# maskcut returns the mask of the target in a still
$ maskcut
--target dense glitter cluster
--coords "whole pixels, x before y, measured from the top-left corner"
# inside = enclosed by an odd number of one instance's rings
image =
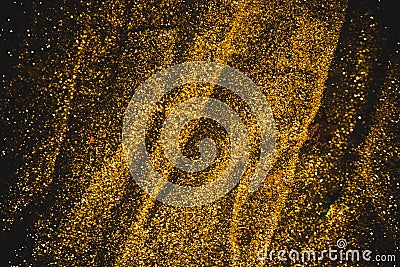
[[[399,214],[400,188],[399,131],[400,45],[397,25],[383,12],[391,8],[377,1],[241,1],[58,1],[48,2],[11,1],[6,7],[16,12],[1,18],[0,40],[5,44],[1,49],[1,142],[0,241],[4,247],[0,255],[0,266],[294,266],[301,263],[259,260],[258,250],[326,249],[344,237],[352,249],[370,249],[375,254],[393,254],[400,258]],[[257,152],[252,155],[249,171],[232,191],[224,197],[208,205],[186,208],[169,206],[150,197],[139,187],[131,176],[125,161],[122,145],[123,117],[130,100],[141,83],[160,70],[187,61],[211,61],[229,65],[244,73],[256,83],[271,105],[277,128],[277,153],[271,169],[262,186],[253,193],[249,193],[247,181],[257,160]],[[167,113],[183,101],[198,96],[218,98],[230,104],[241,117],[250,135],[250,143],[256,151],[260,142],[257,122],[241,98],[224,88],[211,84],[188,84],[174,89],[154,107],[147,124],[146,145],[154,166],[164,177],[177,184],[196,186],[213,181],[226,168],[232,144],[222,126],[214,121],[205,119],[193,120],[180,134],[182,153],[189,158],[198,158],[200,139],[212,138],[218,148],[216,161],[205,173],[187,175],[178,172],[166,158],[160,145],[159,132]],[[345,262],[344,266],[377,266],[377,262]],[[318,266],[337,266],[337,261],[303,263]]]

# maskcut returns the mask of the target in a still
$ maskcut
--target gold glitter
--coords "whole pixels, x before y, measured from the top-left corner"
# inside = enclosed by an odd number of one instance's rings
[[[326,249],[343,236],[354,247],[375,249],[376,253],[394,253],[399,251],[399,199],[398,150],[399,56],[393,51],[382,51],[393,42],[380,19],[370,4],[359,9],[353,2],[311,1],[161,1],[118,1],[76,1],[75,5],[65,1],[57,8],[36,3],[34,24],[25,34],[23,48],[6,52],[8,57],[19,56],[12,78],[3,76],[5,107],[1,117],[7,125],[22,124],[21,128],[9,126],[17,132],[6,143],[3,155],[12,154],[23,162],[7,187],[8,193],[1,197],[2,236],[10,237],[22,227],[27,234],[26,242],[11,249],[13,257],[30,266],[263,266],[283,266],[280,261],[262,262],[257,257],[259,249]],[[272,167],[261,188],[249,194],[249,182],[256,160],[253,155],[249,168],[239,184],[229,194],[210,204],[187,208],[170,206],[151,198],[135,183],[126,165],[121,144],[124,113],[136,89],[155,72],[187,61],[205,61],[223,63],[238,69],[255,82],[270,103],[277,126],[277,153]],[[197,119],[183,129],[180,138],[183,152],[194,158],[198,155],[198,134],[214,136],[219,152],[216,162],[206,173],[175,177],[173,165],[166,159],[159,140],[154,140],[166,114],[178,104],[190,98],[219,96],[241,113],[252,146],[257,147],[259,131],[257,123],[238,97],[213,84],[187,84],[173,90],[152,111],[147,127],[149,156],[157,170],[166,178],[180,184],[202,184],[215,180],[226,167],[231,147],[223,130],[213,122]],[[316,266],[329,266],[330,262],[312,262]],[[19,137],[25,141],[14,149]],[[16,29],[5,29],[11,34]],[[19,226],[21,222],[30,226]]]

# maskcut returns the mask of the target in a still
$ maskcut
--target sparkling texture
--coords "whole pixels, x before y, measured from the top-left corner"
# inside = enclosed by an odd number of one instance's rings
[[[20,8],[19,17],[26,17],[26,26],[17,25],[18,17],[2,17],[0,37],[6,49],[1,48],[1,164],[2,176],[0,198],[0,238],[5,247],[0,256],[2,266],[263,266],[256,254],[261,249],[326,249],[344,237],[352,249],[371,249],[376,254],[396,254],[400,258],[399,214],[400,190],[399,129],[400,45],[398,31],[381,11],[390,8],[377,1],[153,1],[75,1],[10,2],[13,9]],[[125,163],[121,143],[124,113],[136,89],[155,72],[183,62],[201,60],[226,64],[243,72],[256,83],[271,105],[277,128],[277,154],[271,170],[260,188],[252,194],[247,189],[246,178],[226,196],[208,205],[188,208],[168,206],[150,197],[136,185]],[[213,139],[218,150],[215,164],[204,174],[188,176],[174,175],[160,148],[157,132],[163,123],[165,112],[188,98],[202,96],[223,98],[242,116],[250,135],[250,143],[257,148],[257,122],[237,96],[213,84],[189,84],[172,91],[154,110],[147,124],[149,153],[157,170],[176,184],[200,185],[211,181],[223,171],[230,154],[230,141],[222,128],[212,120],[195,120],[181,132],[182,153],[190,158],[198,158],[200,141],[205,138]],[[264,266],[296,266],[275,259]],[[309,266],[336,266],[331,262],[310,262]],[[345,266],[368,266],[363,263],[350,263]]]

